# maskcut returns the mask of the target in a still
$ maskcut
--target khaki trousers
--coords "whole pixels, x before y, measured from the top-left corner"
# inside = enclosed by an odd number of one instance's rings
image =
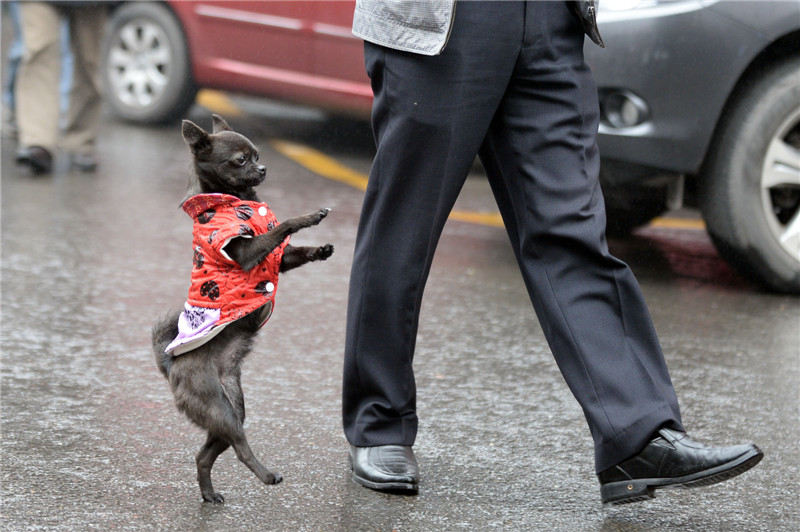
[[[20,146],[41,146],[53,152],[59,146],[73,153],[93,153],[100,118],[101,104],[100,59],[102,38],[107,16],[107,6],[78,7],[61,10],[45,2],[20,2],[22,27],[25,50],[16,84],[16,109]],[[71,48],[74,58],[73,76],[65,128],[59,145],[59,81],[61,73],[60,40],[61,16],[66,16],[69,22]]]

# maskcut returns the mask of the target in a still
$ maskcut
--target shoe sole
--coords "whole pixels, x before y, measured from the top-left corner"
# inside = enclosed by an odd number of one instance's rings
[[[417,494],[419,490],[418,485],[411,483],[392,482],[382,483],[377,483],[366,479],[357,475],[353,469],[352,458],[349,457],[350,466],[353,471],[352,477],[353,481],[363,486],[373,490],[390,493],[412,495]]]
[[[620,505],[643,501],[655,498],[655,490],[666,488],[692,488],[708,486],[728,480],[745,472],[759,463],[763,457],[763,452],[756,448],[733,461],[714,468],[682,477],[663,479],[665,478],[639,479],[609,483],[601,486],[601,499],[604,505]]]
[[[354,472],[352,477],[355,482],[363,486],[377,491],[401,494],[418,494],[418,488],[415,484],[401,483],[376,483],[357,476]]]

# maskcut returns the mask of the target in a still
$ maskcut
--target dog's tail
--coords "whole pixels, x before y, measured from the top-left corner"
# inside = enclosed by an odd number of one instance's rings
[[[168,378],[173,357],[165,352],[166,347],[173,341],[178,334],[178,318],[181,311],[177,310],[172,312],[154,324],[152,331],[152,343],[156,365],[163,375]]]

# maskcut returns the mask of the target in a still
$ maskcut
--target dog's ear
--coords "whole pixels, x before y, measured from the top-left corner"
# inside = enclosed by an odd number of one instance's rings
[[[192,152],[196,155],[207,153],[212,150],[212,144],[209,134],[200,127],[188,120],[183,120],[182,125],[182,132],[184,140],[189,146]]]
[[[232,129],[223,118],[216,114],[212,114],[213,130],[213,134],[219,133],[221,131],[232,131]]]

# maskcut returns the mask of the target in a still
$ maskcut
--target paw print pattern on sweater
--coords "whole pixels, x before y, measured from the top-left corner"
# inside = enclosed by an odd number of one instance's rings
[[[204,283],[203,284],[200,289],[200,295],[203,297],[208,297],[212,302],[219,298],[220,294],[220,290],[218,285],[215,281],[211,280]]]
[[[254,210],[250,206],[246,205],[239,205],[234,208],[235,213],[238,218],[244,221],[249,220],[254,214]]]

